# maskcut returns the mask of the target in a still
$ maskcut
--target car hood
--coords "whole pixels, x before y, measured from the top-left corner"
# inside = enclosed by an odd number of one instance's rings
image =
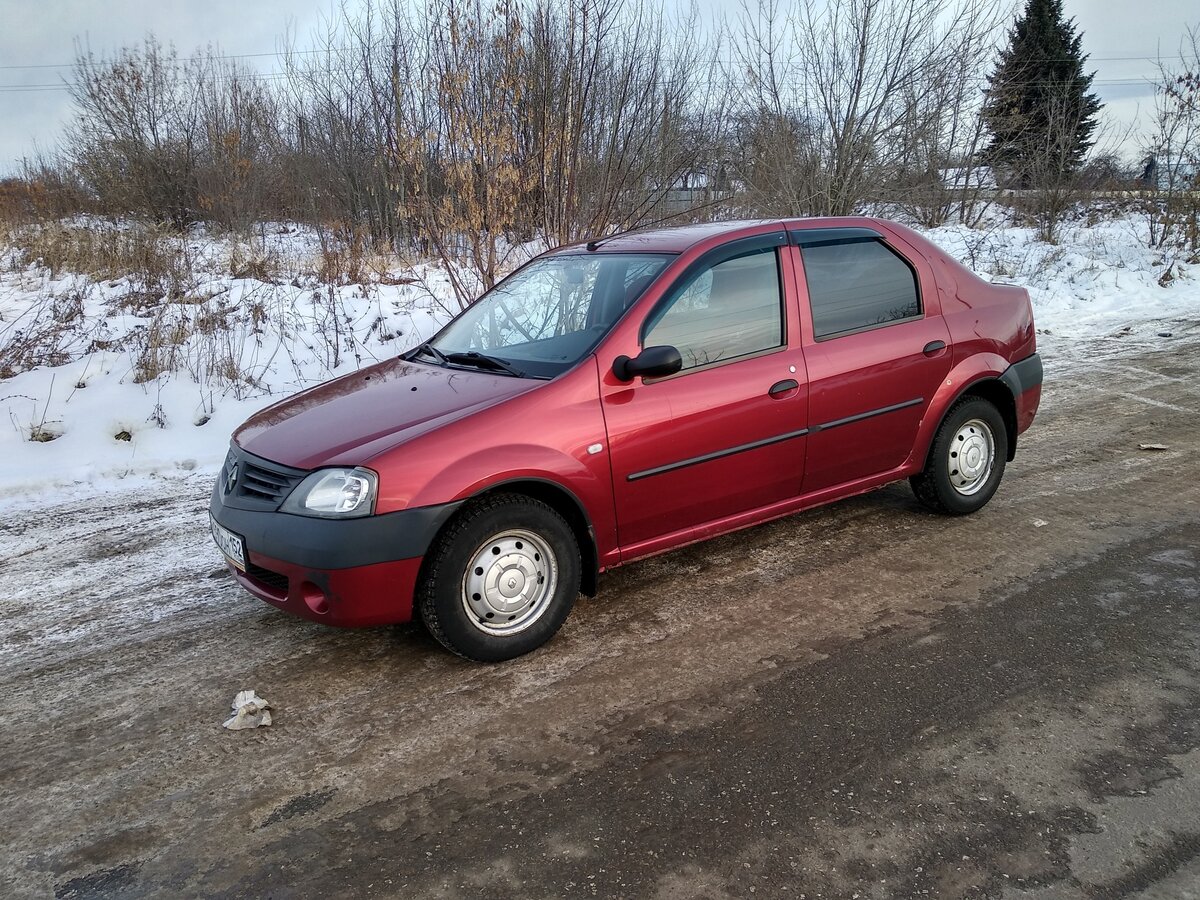
[[[397,358],[311,388],[256,413],[234,432],[234,442],[249,453],[288,466],[307,469],[330,465],[362,465],[380,453],[437,427],[542,385],[544,381],[427,365]]]

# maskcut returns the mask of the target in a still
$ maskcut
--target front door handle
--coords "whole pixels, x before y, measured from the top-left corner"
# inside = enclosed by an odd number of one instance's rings
[[[941,340],[935,340],[926,344],[922,351],[924,355],[931,356],[945,349],[947,344]]]
[[[785,395],[799,387],[798,382],[794,379],[787,379],[775,383],[769,390],[769,396],[775,399],[780,399]]]

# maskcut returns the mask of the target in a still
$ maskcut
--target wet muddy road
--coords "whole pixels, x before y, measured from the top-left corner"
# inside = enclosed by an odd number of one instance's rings
[[[483,667],[448,657],[414,626],[343,633],[286,617],[240,592],[221,568],[206,532],[207,485],[198,480],[5,514],[0,525],[0,725],[0,896],[811,897],[1200,898],[1200,353],[1180,322],[1159,348],[1098,342],[1086,367],[1056,373],[1051,355],[1043,409],[994,501],[979,515],[954,521],[922,512],[903,485],[617,570],[604,579],[599,597],[581,600],[558,639],[539,653],[506,665]],[[274,704],[273,727],[235,734],[219,728],[234,693],[252,687]]]

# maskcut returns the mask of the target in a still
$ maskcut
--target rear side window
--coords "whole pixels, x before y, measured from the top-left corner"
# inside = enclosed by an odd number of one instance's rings
[[[921,308],[915,274],[908,263],[879,241],[867,240],[805,247],[802,252],[816,339],[825,338],[920,316]]]
[[[677,287],[669,301],[652,314],[646,326],[643,346],[670,345],[680,350],[685,370],[735,358],[780,346],[783,342],[782,306],[777,255],[773,247],[732,258],[702,270]]]

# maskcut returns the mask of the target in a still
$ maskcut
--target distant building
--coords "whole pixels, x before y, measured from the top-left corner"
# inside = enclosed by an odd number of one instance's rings
[[[943,187],[953,190],[972,189],[995,190],[998,186],[994,171],[991,166],[976,166],[972,167],[957,167],[945,168],[938,170],[939,178]]]
[[[1193,190],[1200,187],[1200,168],[1195,160],[1178,158],[1168,154],[1157,155],[1153,153],[1144,159],[1142,172],[1138,179],[1138,186],[1154,190]]]

